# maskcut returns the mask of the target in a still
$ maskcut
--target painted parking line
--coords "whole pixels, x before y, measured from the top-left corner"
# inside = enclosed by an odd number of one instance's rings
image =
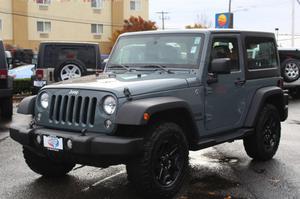
[[[99,185],[100,184],[113,178],[123,174],[125,173],[125,171],[121,171],[117,173],[107,177],[87,187],[81,190],[83,192],[85,192]]]

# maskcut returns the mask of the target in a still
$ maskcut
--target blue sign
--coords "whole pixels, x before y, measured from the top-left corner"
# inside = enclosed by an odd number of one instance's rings
[[[215,25],[216,23],[215,27],[218,28],[233,28],[233,13],[218,13],[217,15],[216,13],[215,20]]]

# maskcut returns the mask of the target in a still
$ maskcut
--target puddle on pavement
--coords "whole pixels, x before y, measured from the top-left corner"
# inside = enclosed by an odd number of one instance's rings
[[[177,199],[228,199],[240,199],[242,198],[237,196],[244,196],[237,192],[241,185],[230,173],[230,166],[238,164],[241,161],[235,157],[224,157],[214,149],[211,148],[206,150],[195,152],[191,152],[190,154],[191,178],[187,190],[182,196]]]
[[[212,151],[204,153],[201,155],[206,158],[204,159],[210,162],[227,163],[231,165],[238,164],[240,162],[238,158],[234,157],[227,157],[221,156],[219,153],[215,152],[210,152]]]
[[[237,182],[229,180],[217,175],[209,175],[204,177],[196,178],[192,179],[189,184],[189,187],[185,195],[179,198],[180,199],[196,199],[200,198],[205,199],[218,199],[222,198],[229,199],[237,199],[237,197],[234,197],[227,193],[226,194],[226,190],[240,186],[241,185]]]
[[[300,121],[298,120],[291,120],[287,123],[292,124],[300,125]]]

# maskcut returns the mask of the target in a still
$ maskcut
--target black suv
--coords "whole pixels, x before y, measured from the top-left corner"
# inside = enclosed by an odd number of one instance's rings
[[[149,198],[169,198],[175,195],[183,183],[188,170],[189,150],[198,150],[226,142],[243,139],[246,152],[251,158],[264,161],[272,158],[278,149],[281,132],[281,122],[288,117],[288,96],[282,90],[282,78],[280,74],[280,64],[274,34],[269,33],[231,30],[188,30],[183,31],[154,31],[122,34],[116,43],[108,61],[104,74],[84,77],[74,80],[47,86],[41,89],[38,95],[25,98],[19,106],[18,112],[33,116],[11,125],[10,136],[23,145],[23,151],[26,162],[33,171],[45,176],[62,176],[71,171],[75,164],[80,164],[104,167],[115,164],[126,164],[128,179],[140,193]]]
[[[0,118],[5,120],[9,120],[12,118],[13,106],[13,102],[12,98],[13,88],[12,83],[13,85],[13,80],[12,78],[8,76],[8,67],[4,50],[3,43],[0,39],[0,111],[1,115]]]
[[[76,78],[90,74],[95,73],[98,67],[101,68],[101,58],[99,44],[95,43],[90,43],[84,42],[80,43],[72,42],[42,42],[39,47],[37,66],[36,65],[35,75],[33,78],[33,82],[34,90],[37,90],[47,84],[71,79]]]

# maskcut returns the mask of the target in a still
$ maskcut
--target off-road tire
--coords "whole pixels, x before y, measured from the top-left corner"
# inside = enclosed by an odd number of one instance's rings
[[[272,159],[276,152],[278,148],[280,140],[281,133],[281,129],[280,118],[278,111],[273,105],[266,104],[261,111],[255,127],[255,133],[250,136],[246,137],[243,141],[246,152],[250,157],[256,160],[264,161]]]
[[[0,102],[0,109],[1,115],[0,119],[1,118],[5,121],[10,121],[12,119],[13,111],[13,101],[12,96],[10,97],[1,99]]]
[[[183,131],[177,124],[165,122],[150,127],[144,143],[144,150],[142,156],[129,162],[126,166],[127,170],[128,178],[139,194],[147,198],[171,198],[179,191],[184,182],[188,172],[188,156],[189,152],[188,143]],[[169,165],[169,169],[167,169],[167,175],[166,174],[162,163],[163,159],[161,154],[169,154],[169,157],[174,157],[177,161],[170,163],[171,158],[167,160],[172,166]],[[170,170],[172,171],[175,168],[179,168],[174,176],[172,183],[165,185],[161,184],[168,180],[166,176],[172,176]],[[173,148],[168,146],[175,146],[173,150],[177,151],[173,153],[164,153],[165,150],[168,151]],[[156,167],[160,165],[160,168]],[[165,177],[161,179],[163,175]]]
[[[25,147],[23,147],[23,153],[25,161],[32,171],[33,171],[43,176],[48,177],[62,177],[72,170],[75,165],[76,164],[70,163],[55,162],[48,158],[40,156],[36,154],[29,149]]]
[[[300,61],[295,59],[291,59],[291,58],[283,61],[281,65],[281,73],[284,80],[284,81],[289,82],[293,82],[299,79],[300,75]],[[293,66],[295,68],[291,68]],[[290,67],[290,68],[289,70],[288,67]]]

